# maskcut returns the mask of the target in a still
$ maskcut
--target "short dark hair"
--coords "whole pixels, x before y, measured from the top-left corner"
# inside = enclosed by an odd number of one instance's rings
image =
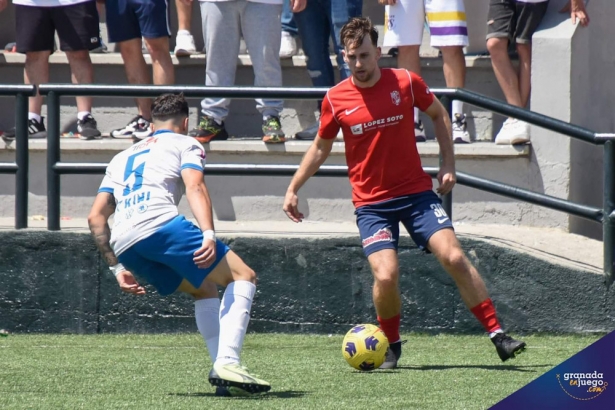
[[[361,46],[366,36],[369,36],[371,41],[374,46],[377,46],[378,38],[378,32],[368,17],[356,17],[350,19],[341,29],[340,37],[341,43],[344,47],[351,48],[355,48]]]
[[[154,100],[151,108],[153,121],[165,122],[171,120],[178,122],[189,116],[189,107],[187,102],[184,97],[183,93],[178,94],[165,94],[161,95]]]

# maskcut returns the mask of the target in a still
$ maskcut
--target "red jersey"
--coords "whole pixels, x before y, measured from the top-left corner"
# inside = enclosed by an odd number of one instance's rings
[[[414,133],[414,106],[424,111],[433,103],[434,97],[420,76],[403,69],[381,69],[381,77],[374,86],[367,88],[356,87],[349,77],[328,91],[322,105],[320,121],[319,136],[325,139],[335,139],[341,126],[344,138],[346,158],[352,190],[353,204],[357,207],[433,189],[431,177],[423,171]]]

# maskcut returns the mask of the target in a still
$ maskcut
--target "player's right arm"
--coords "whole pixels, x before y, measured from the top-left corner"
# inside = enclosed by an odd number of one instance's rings
[[[91,233],[102,256],[106,263],[110,266],[112,271],[115,275],[121,290],[125,292],[140,295],[145,294],[145,289],[139,285],[133,275],[120,264],[113,250],[110,245],[111,232],[108,222],[109,217],[115,212],[116,206],[116,202],[113,194],[109,192],[101,191],[97,195],[88,217],[88,223]]]
[[[184,168],[181,172],[182,179],[186,188],[186,198],[193,214],[200,228],[204,233],[204,237],[202,247],[195,252],[193,260],[199,268],[207,268],[216,260],[216,244],[214,232],[213,214],[211,200],[207,188],[205,184],[202,170],[190,168]],[[205,235],[209,232],[210,236]]]
[[[297,194],[299,190],[312,175],[316,172],[329,156],[339,128],[338,124],[334,122],[331,106],[327,97],[323,101],[321,113],[319,132],[314,141],[306,152],[300,164],[299,168],[294,175],[287,190],[284,201],[283,210],[290,219],[295,222],[301,222],[304,216],[298,209],[298,198]],[[332,135],[332,138],[324,138],[319,134],[324,133]]]

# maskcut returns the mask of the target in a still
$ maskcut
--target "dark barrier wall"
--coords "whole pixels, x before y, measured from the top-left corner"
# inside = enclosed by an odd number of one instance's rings
[[[162,298],[148,287],[149,294],[141,297],[122,294],[88,235],[63,232],[11,232],[0,232],[0,327],[15,332],[83,333],[122,332],[173,332],[196,331],[193,316],[193,303],[189,297],[180,295]],[[352,324],[376,322],[371,297],[371,275],[357,238],[319,239],[287,239],[237,238],[226,241],[258,274],[259,282],[249,330],[261,332],[345,332]],[[462,240],[464,247],[483,275],[505,328],[515,332],[607,332],[615,329],[615,290],[606,291],[600,275],[557,266],[521,253],[480,241]],[[425,255],[412,246],[409,238],[403,238],[400,252],[403,311],[402,324],[404,331],[467,333],[483,331],[463,304],[453,283],[431,255]]]

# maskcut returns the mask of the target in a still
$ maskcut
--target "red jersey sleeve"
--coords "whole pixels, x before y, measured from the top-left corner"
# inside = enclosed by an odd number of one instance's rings
[[[419,110],[424,111],[429,108],[434,101],[434,96],[429,89],[429,88],[421,77],[416,74],[412,72],[408,72],[410,77],[410,85],[411,91],[413,98],[413,103]]]
[[[323,100],[321,110],[320,122],[318,134],[321,138],[326,139],[332,139],[336,138],[340,128],[339,124],[336,120],[334,114],[333,108],[330,102],[328,92]]]

